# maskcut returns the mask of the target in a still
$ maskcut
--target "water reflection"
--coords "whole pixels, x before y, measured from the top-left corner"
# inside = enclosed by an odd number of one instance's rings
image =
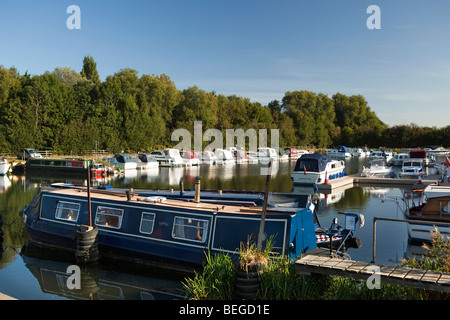
[[[48,293],[63,299],[178,299],[182,297],[179,291],[180,279],[154,275],[147,270],[129,270],[115,264],[103,264],[93,271],[87,271],[85,278],[92,277],[95,291],[87,293],[67,291],[64,285],[68,277],[67,268],[72,262],[54,256],[50,258],[39,253],[32,255],[27,244],[29,238],[17,213],[30,202],[39,186],[59,182],[83,185],[87,184],[86,180],[77,176],[27,174],[23,176],[0,177],[0,210],[4,222],[3,233],[2,252],[0,258],[0,291],[20,299],[27,298],[29,291],[41,291],[33,298],[48,299]],[[309,195],[316,202],[321,226],[328,227],[335,217],[343,222],[342,212],[362,213],[365,217],[365,225],[355,231],[355,235],[360,238],[363,244],[360,249],[348,249],[352,259],[370,262],[372,258],[373,217],[403,218],[403,213],[396,202],[392,199],[402,196],[406,189],[397,187],[356,186],[338,189],[330,193],[319,193],[312,187],[295,187],[289,177],[296,162],[279,162],[272,175],[270,190],[274,192],[292,193]],[[257,164],[240,165],[200,166],[172,168],[165,167],[126,171],[121,175],[105,177],[94,177],[93,184],[109,184],[115,187],[126,187],[156,189],[178,189],[181,180],[185,189],[193,189],[196,177],[201,177],[201,188],[208,189],[264,191],[266,176],[260,174],[261,167]],[[422,248],[408,244],[405,224],[380,222],[377,226],[377,264],[396,264],[407,255],[420,252]],[[354,174],[360,172],[363,165],[367,165],[369,159],[351,158],[345,160],[348,174]]]
[[[82,300],[177,300],[185,298],[181,282],[181,278],[177,280],[174,275],[170,280],[164,275],[151,270],[152,276],[148,276],[150,269],[136,273],[136,270],[117,267],[112,268],[112,264],[85,265],[80,267],[79,283],[73,280],[75,273],[68,268],[73,265],[72,257],[64,257],[60,254],[56,255],[45,250],[30,246],[25,246],[21,253],[25,265],[32,274],[36,278],[43,293],[56,295],[64,298]]]

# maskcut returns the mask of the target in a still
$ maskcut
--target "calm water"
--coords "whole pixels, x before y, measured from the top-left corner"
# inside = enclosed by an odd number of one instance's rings
[[[134,299],[162,299],[166,300],[183,298],[181,282],[182,278],[160,273],[154,270],[102,263],[95,268],[82,270],[83,288],[90,288],[86,291],[68,290],[66,285],[68,276],[67,268],[71,263],[71,257],[56,256],[50,252],[43,252],[27,245],[27,233],[18,215],[19,211],[30,202],[39,186],[59,182],[86,184],[86,181],[73,177],[28,175],[22,176],[0,177],[0,211],[3,217],[3,227],[4,237],[0,259],[0,292],[19,299]],[[362,248],[349,250],[352,259],[370,262],[372,258],[372,234],[374,217],[403,218],[403,214],[395,199],[401,197],[405,190],[393,187],[357,186],[346,189],[342,188],[328,195],[315,193],[311,188],[294,188],[290,176],[294,163],[280,162],[277,174],[273,175],[271,181],[271,191],[310,194],[319,201],[319,218],[322,226],[329,226],[335,217],[344,225],[342,212],[352,212],[365,215],[365,224],[360,229],[359,225],[355,233],[362,241]],[[238,165],[236,166],[204,166],[188,168],[159,168],[140,171],[134,171],[103,181],[115,187],[151,188],[156,189],[179,188],[179,181],[183,179],[185,189],[194,188],[195,177],[200,176],[203,189],[244,190],[256,190],[263,191],[266,177],[260,175],[260,167],[256,165]],[[406,227],[405,223],[378,221],[377,229],[376,263],[395,265],[403,258],[415,252],[421,252],[420,247],[408,245]],[[367,165],[367,159],[352,158],[346,161],[348,174],[360,172],[363,165]]]

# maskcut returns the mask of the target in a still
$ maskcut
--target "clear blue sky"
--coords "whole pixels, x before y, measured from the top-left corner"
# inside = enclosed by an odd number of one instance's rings
[[[134,68],[141,74],[168,74],[180,90],[196,85],[202,89],[228,95],[235,94],[265,104],[273,100],[281,100],[286,91],[305,90],[332,95],[338,92],[349,95],[360,94],[365,97],[373,111],[388,125],[411,124],[442,127],[450,124],[450,1],[360,0],[207,0],[108,1],[92,0],[18,0],[0,2],[0,65],[17,68],[20,73],[39,74],[66,66],[81,72],[83,56],[91,55],[96,62],[102,80],[123,68]],[[366,20],[371,16],[365,11],[373,3],[381,8],[381,30],[368,30]],[[69,30],[65,24],[70,15],[66,11],[70,5],[78,5],[81,10],[81,30]]]

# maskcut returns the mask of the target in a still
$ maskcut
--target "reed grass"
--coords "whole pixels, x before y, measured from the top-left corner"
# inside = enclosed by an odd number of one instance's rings
[[[239,267],[244,268],[253,262],[265,263],[265,267],[261,275],[261,286],[256,299],[267,300],[450,300],[450,294],[381,283],[380,289],[369,289],[365,282],[342,277],[318,275],[303,276],[296,273],[294,263],[288,256],[277,256],[272,253],[273,243],[271,238],[267,243],[265,249],[259,252],[249,238],[246,244],[241,244]],[[227,254],[219,254],[212,257],[208,252],[207,261],[202,274],[196,273],[194,278],[187,278],[183,284],[186,290],[187,298],[197,300],[234,300],[234,293],[236,273],[235,264]],[[436,229],[432,236],[432,244],[424,247],[429,253],[420,259],[412,258],[403,260],[402,265],[418,268],[428,269],[443,272],[450,272],[450,240],[443,237]]]

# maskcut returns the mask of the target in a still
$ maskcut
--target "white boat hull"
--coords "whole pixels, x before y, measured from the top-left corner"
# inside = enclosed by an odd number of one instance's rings
[[[6,175],[10,167],[10,163],[2,163],[4,164],[0,164],[0,175]]]
[[[325,180],[333,180],[337,178],[341,177],[345,175],[345,166],[340,166],[337,168],[319,172],[297,171],[292,172],[291,176],[291,180],[296,184],[310,185],[315,184],[321,184],[325,183]]]
[[[434,225],[428,225],[416,224],[412,222],[407,223],[408,236],[411,241],[420,242],[431,242],[431,233],[434,229]],[[450,227],[446,226],[436,226],[438,230],[444,238],[450,237]]]

